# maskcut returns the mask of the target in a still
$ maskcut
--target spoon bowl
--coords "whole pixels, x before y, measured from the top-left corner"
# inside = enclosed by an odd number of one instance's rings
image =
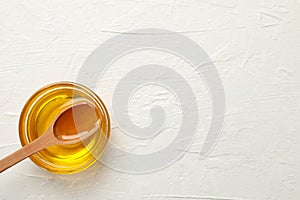
[[[67,145],[77,143],[87,139],[93,135],[100,127],[101,123],[101,115],[97,114],[96,109],[93,104],[85,100],[78,99],[71,102],[66,103],[62,106],[64,107],[54,120],[49,129],[52,133],[58,139],[57,143],[60,145]]]

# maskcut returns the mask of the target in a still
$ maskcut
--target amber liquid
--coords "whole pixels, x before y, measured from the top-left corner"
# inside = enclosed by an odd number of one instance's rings
[[[43,134],[48,128],[57,115],[61,112],[63,108],[62,105],[77,98],[84,98],[85,100],[90,102],[93,107],[82,107],[74,109],[62,116],[57,127],[62,134],[76,132],[78,128],[78,124],[97,120],[101,121],[99,129],[93,135],[89,140],[70,145],[60,146],[62,145],[51,146],[30,157],[34,163],[47,170],[56,173],[74,173],[85,169],[93,164],[102,153],[107,143],[109,135],[109,119],[108,114],[100,99],[89,90],[79,85],[75,85],[70,83],[59,84],[51,85],[40,90],[30,98],[24,108],[20,118],[19,130],[20,132],[20,138],[23,146],[31,142]]]
[[[53,129],[54,134],[59,140],[64,141],[76,140],[82,138],[82,139],[90,137],[94,134],[94,130],[96,130],[99,128],[101,120],[101,115],[93,105],[83,102],[83,104],[76,104],[69,108],[67,110],[60,114],[55,123]]]

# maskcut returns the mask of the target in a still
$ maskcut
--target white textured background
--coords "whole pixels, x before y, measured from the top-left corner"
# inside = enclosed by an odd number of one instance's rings
[[[190,77],[191,85],[203,96],[200,107],[200,120],[203,118],[197,139],[183,158],[170,167],[152,174],[136,175],[121,173],[98,164],[81,173],[69,176],[54,175],[43,171],[27,160],[0,175],[0,199],[145,199],[149,200],[160,199],[270,199],[275,200],[300,199],[300,138],[299,134],[300,122],[300,1],[292,0],[210,0],[203,1],[191,0],[159,0],[77,1],[1,0],[0,6],[0,158],[20,147],[17,133],[18,117],[23,105],[33,92],[46,84],[62,80],[76,80],[78,71],[85,59],[99,44],[121,32],[142,28],[162,28],[180,32],[197,42],[211,56],[222,78],[226,94],[226,114],[224,130],[218,144],[209,156],[203,160],[198,160],[203,137],[207,129],[210,103],[204,88]],[[118,79],[130,66],[153,61],[176,66],[190,78],[188,67],[179,67],[185,64],[175,59],[161,54],[142,52],[139,56],[133,56],[118,62],[99,86],[97,92],[109,106],[112,89]],[[160,104],[171,105],[173,98],[152,95],[161,88],[150,87],[148,95],[146,91],[141,92],[137,103],[133,103],[131,107],[133,121],[142,125],[147,117],[136,117],[144,100],[154,102],[156,97],[165,100]],[[131,150],[146,152],[162,147],[176,132],[176,125],[157,142],[149,142],[143,145],[144,149],[136,148]],[[127,148],[136,145],[135,141],[125,140],[120,144]],[[180,112],[176,106],[166,108],[176,116]],[[113,124],[112,135],[118,131],[118,127]],[[113,136],[112,140],[119,140]],[[122,70],[117,68],[122,65]]]

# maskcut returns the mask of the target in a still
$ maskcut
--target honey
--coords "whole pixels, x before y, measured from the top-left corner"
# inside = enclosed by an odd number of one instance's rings
[[[64,112],[57,118],[54,124],[53,128],[53,132],[56,138],[60,140],[66,141],[75,140],[78,138],[84,139],[90,135],[92,136],[96,130],[100,127],[101,117],[100,113],[96,111],[98,110],[91,104],[86,104],[75,105]]]
[[[66,137],[70,136],[76,132],[88,131],[96,121],[100,124],[91,128],[97,128],[94,133],[89,139],[70,145],[59,145],[51,146],[31,156],[30,159],[37,165],[53,173],[66,174],[75,173],[84,170],[96,162],[103,152],[109,139],[110,129],[110,124],[108,112],[103,103],[97,95],[87,88],[79,84],[68,82],[61,82],[55,84],[49,85],[36,92],[28,101],[24,107],[20,117],[19,126],[19,134],[22,145],[24,146],[41,136],[49,127],[51,123],[62,110],[65,103],[81,98],[90,103],[86,106],[74,107],[60,116],[55,125],[56,133],[59,133],[59,137]],[[85,123],[84,130],[78,130],[77,124]]]

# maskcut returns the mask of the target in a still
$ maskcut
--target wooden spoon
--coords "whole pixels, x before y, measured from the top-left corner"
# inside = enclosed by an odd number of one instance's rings
[[[94,105],[87,101],[83,100],[78,100],[76,101],[70,101],[62,105],[63,107],[44,134],[43,134],[32,142],[20,149],[1,160],[0,161],[0,173],[28,157],[50,146],[55,145],[68,145],[77,143],[88,138],[94,134],[98,130],[100,126],[100,122],[101,118]]]

